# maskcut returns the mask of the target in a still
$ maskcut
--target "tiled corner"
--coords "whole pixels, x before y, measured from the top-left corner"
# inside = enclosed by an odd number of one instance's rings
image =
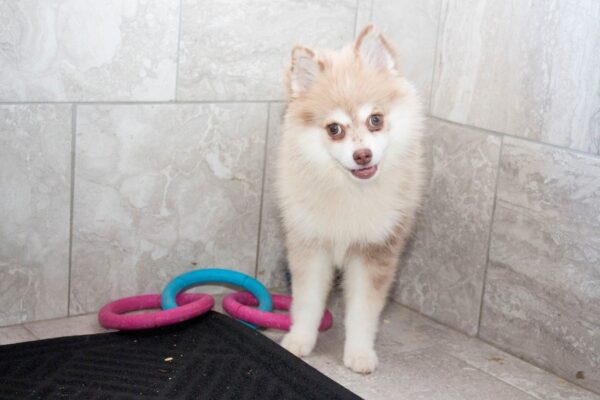
[[[429,105],[438,29],[438,19],[440,11],[441,0],[427,0],[423,1],[403,0],[373,0],[372,9],[372,22],[390,38],[397,49],[399,53],[400,68],[403,74],[416,85],[426,107]]]
[[[379,358],[379,365],[375,373],[365,376],[358,376],[342,364],[344,335],[343,318],[343,302],[339,293],[335,293],[330,299],[329,308],[334,316],[334,325],[330,330],[320,333],[316,348],[305,361],[339,383],[366,399],[428,399],[495,400],[501,398],[552,400],[599,400],[600,396],[590,392],[489,345],[474,337],[470,337],[433,321],[396,303],[390,302],[383,312],[376,345]],[[280,340],[284,333],[268,330],[264,334],[276,341]]]
[[[70,200],[72,116],[71,105],[19,105],[15,106],[0,106],[0,305],[0,326],[13,324],[31,320],[67,316],[67,296],[69,261]]]
[[[506,138],[504,143],[498,187],[498,198],[493,227],[480,333],[486,340],[592,390],[600,391],[600,274],[600,159],[517,139]]]
[[[294,44],[300,44],[312,48],[338,48],[353,40],[356,9],[356,0],[337,0],[333,1],[309,0],[299,2],[295,0],[246,0],[233,2],[225,0],[183,0],[177,95],[178,100],[274,100],[286,97],[283,78]]]
[[[427,161],[430,177],[414,234],[401,261],[395,299],[423,313],[471,335],[477,334],[482,289],[486,263],[487,247],[491,221],[500,145],[500,137],[480,131],[430,118],[427,125]]]
[[[595,0],[546,2],[476,0],[458,1],[445,0],[442,7],[438,51],[435,68],[432,102],[432,115],[441,118],[596,154],[600,154],[600,118],[598,112],[600,107],[598,66],[600,62],[600,2]]]
[[[115,298],[147,292],[159,292],[174,275],[195,268],[218,267],[234,269],[253,275],[255,271],[259,213],[265,139],[267,126],[267,104],[227,104],[211,104],[80,106],[77,114],[76,161],[71,295],[71,313],[82,313],[96,310],[104,303]]]
[[[92,0],[42,1],[24,0],[0,2],[0,63],[0,101],[79,101],[102,100],[172,100],[175,92],[175,86],[179,8],[178,1],[160,0],[148,2],[137,0],[98,1]]]
[[[286,106],[282,103],[274,103],[270,105],[267,150],[265,161],[265,181],[263,199],[261,228],[260,237],[257,276],[260,281],[268,287],[283,288],[289,286],[289,280],[284,229],[282,225],[275,192],[275,172],[277,156],[277,150],[281,134],[283,116]]]
[[[600,396],[588,391],[533,365],[481,341],[476,338],[467,338],[461,335],[439,329],[429,328],[428,331],[432,332],[430,340],[435,340],[437,348],[498,379],[528,394],[537,399],[544,400],[600,400]]]

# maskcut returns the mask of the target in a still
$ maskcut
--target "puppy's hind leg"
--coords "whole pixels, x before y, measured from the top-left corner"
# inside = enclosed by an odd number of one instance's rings
[[[345,323],[346,335],[344,350],[344,364],[349,368],[358,373],[370,373],[374,371],[378,363],[378,359],[374,349],[374,344],[378,327],[380,314],[385,304],[388,292],[394,277],[397,259],[394,255],[375,259],[363,256],[359,253],[350,256],[344,274],[344,288],[346,307]]]
[[[291,309],[292,326],[289,333],[283,338],[281,345],[296,356],[304,356],[310,354],[316,343],[320,323],[325,309],[327,297],[330,289],[334,270],[329,250],[321,247],[303,247],[296,244],[288,244],[288,256],[292,278],[292,292],[293,298]]]

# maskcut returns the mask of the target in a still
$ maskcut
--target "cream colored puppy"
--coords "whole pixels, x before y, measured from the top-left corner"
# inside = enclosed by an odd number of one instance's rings
[[[400,75],[395,53],[387,39],[370,25],[359,36],[355,43],[339,51],[314,51],[301,47],[294,48],[288,76],[289,102],[285,118],[283,136],[278,156],[277,190],[285,227],[294,302],[291,310],[293,325],[281,344],[297,356],[308,355],[315,346],[319,326],[336,267],[343,269],[346,312],[345,317],[346,337],[344,351],[344,365],[357,372],[370,373],[376,368],[377,360],[374,345],[380,315],[393,279],[400,254],[413,225],[415,214],[420,202],[423,179],[421,139],[422,119],[420,102],[413,86]]]

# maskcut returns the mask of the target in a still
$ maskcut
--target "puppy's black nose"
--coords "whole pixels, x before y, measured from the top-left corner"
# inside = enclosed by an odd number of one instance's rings
[[[354,160],[357,164],[362,165],[366,165],[371,161],[372,157],[372,153],[370,149],[360,149],[354,152],[353,157]]]

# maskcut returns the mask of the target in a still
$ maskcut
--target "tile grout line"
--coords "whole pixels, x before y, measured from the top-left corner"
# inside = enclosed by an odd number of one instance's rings
[[[594,394],[598,394],[587,387],[582,386],[576,381],[561,375],[545,367],[525,358],[517,353],[512,353],[508,348],[504,348],[500,346],[496,343],[489,341],[483,338],[477,337],[476,339],[487,345],[507,354],[527,364],[532,367],[536,368],[548,374],[558,378],[562,379],[571,385],[578,389]]]
[[[433,57],[433,65],[430,82],[431,87],[430,87],[428,103],[428,113],[432,114],[433,95],[434,89],[435,73],[437,66],[438,58],[438,54],[441,32],[442,9],[443,5],[440,1],[437,18],[437,23],[436,40]]]
[[[177,100],[177,92],[179,81],[179,76],[180,54],[181,31],[182,19],[182,14],[183,0],[179,0],[178,32],[177,36],[176,57],[176,61],[175,80],[173,100],[175,103]]]
[[[190,104],[263,104],[267,103],[272,104],[284,103],[285,99],[265,99],[263,100],[194,100],[172,101],[72,101],[41,101],[19,102],[4,102],[0,101],[0,106],[38,105],[55,104],[64,104],[81,106],[106,105],[110,106],[125,105],[167,105]],[[570,148],[529,138],[501,132],[462,123],[450,120],[434,115],[429,111],[425,116],[439,121],[498,136],[503,136],[509,138],[556,149],[595,159],[600,159],[600,153],[598,154]]]
[[[22,327],[29,333],[38,340],[40,340],[39,336],[34,333],[27,325],[27,323],[26,323],[19,325]],[[39,322],[37,321],[29,321],[32,322]],[[66,317],[62,317],[65,318],[69,318],[68,316]],[[42,321],[46,321],[44,320],[39,320]]]
[[[523,389],[511,383],[506,381],[501,378],[490,373],[473,364],[466,360],[461,358],[454,354],[434,346],[435,349],[449,357],[450,357],[471,367],[483,374],[495,380],[503,383],[515,389],[533,399],[544,400],[539,397],[527,392]],[[530,365],[536,367],[532,364],[528,364]],[[555,376],[555,374],[551,374]]]
[[[487,279],[487,273],[489,268],[490,258],[490,250],[492,238],[493,225],[496,213],[496,208],[498,201],[497,197],[502,157],[504,145],[504,137],[500,136],[500,146],[497,165],[496,168],[496,176],[494,186],[494,192],[492,208],[487,241],[487,247],[485,265],[483,273],[483,277],[481,291],[479,310],[478,321],[476,335],[479,338],[480,333],[484,299]]]
[[[453,125],[473,130],[482,132],[486,134],[523,141],[532,144],[549,147],[555,149],[573,153],[578,155],[600,160],[600,154],[596,154],[576,149],[569,148],[558,145],[529,138],[515,135],[492,130],[462,123],[442,118],[429,113],[425,116],[430,118]]]
[[[582,386],[575,382],[562,377],[540,365],[534,363],[506,349],[501,347],[496,344],[478,336],[472,336],[459,329],[456,327],[452,326],[445,322],[428,315],[419,310],[408,305],[404,304],[392,297],[390,297],[390,301],[431,322],[468,338],[478,340],[487,345],[497,350],[505,353],[525,363],[546,373],[563,379],[574,386],[587,392],[594,393],[590,390]],[[445,352],[449,355],[458,358],[453,354]],[[429,347],[437,348],[435,344]],[[466,360],[462,360],[470,365]],[[476,368],[478,367],[474,366],[472,367]]]
[[[419,315],[429,320],[453,331],[468,337],[474,337],[456,327],[449,324],[430,315],[428,315],[416,308],[407,304],[403,303],[392,296],[390,296],[388,300],[399,305],[414,313]]]
[[[9,328],[22,327],[33,333],[34,332],[29,329],[29,325],[41,323],[46,322],[53,322],[61,320],[78,318],[79,317],[83,317],[91,315],[97,315],[98,311],[94,311],[92,312],[87,312],[80,314],[76,314],[68,316],[63,316],[47,318],[36,320],[31,320],[9,325],[1,326],[0,325],[0,329]]]
[[[264,204],[266,176],[267,153],[268,149],[271,106],[271,103],[267,103],[266,129],[265,130],[265,141],[263,151],[263,158],[262,175],[260,197],[258,227],[256,249],[254,277],[258,279],[259,264],[260,248],[262,225],[263,210]]]
[[[132,100],[108,100],[104,101],[100,100],[80,101],[12,101],[0,101],[0,105],[21,105],[56,104],[79,105],[166,105],[189,104],[250,104],[273,103],[284,102],[284,99],[269,99],[233,100],[219,100],[215,99],[216,100],[142,100],[138,101]]]
[[[73,228],[74,196],[75,169],[76,149],[76,135],[77,113],[77,105],[72,103],[71,128],[71,166],[70,189],[70,209],[69,232],[68,268],[67,303],[67,316],[70,316],[71,282],[72,260],[73,236]]]

